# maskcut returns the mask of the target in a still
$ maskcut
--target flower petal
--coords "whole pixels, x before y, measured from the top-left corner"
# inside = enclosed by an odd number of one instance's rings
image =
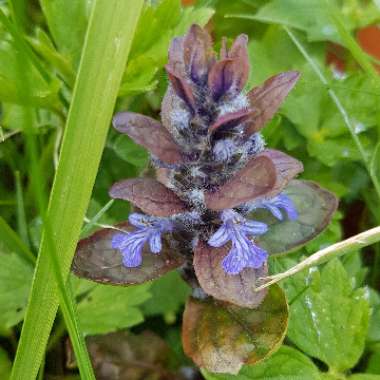
[[[114,184],[110,189],[109,193],[112,198],[126,200],[131,202],[141,209],[144,212],[150,215],[161,217],[166,217],[188,211],[185,205],[182,201],[176,194],[154,179],[144,178],[137,178],[120,181]]]
[[[224,245],[231,239],[228,232],[228,229],[224,224],[220,226],[220,228],[213,234],[212,234],[208,241],[208,245],[215,247],[221,247]]]
[[[249,235],[261,235],[267,232],[268,228],[267,224],[260,222],[251,220],[247,220],[240,228],[243,232]]]
[[[132,268],[139,267],[142,263],[142,254],[143,244],[142,244],[133,250],[126,248],[121,251],[123,258],[122,262],[124,263],[122,264],[128,268]]]
[[[268,256],[267,252],[263,249],[252,242],[250,241],[251,245],[250,254],[248,255],[248,259],[246,262],[246,266],[252,268],[257,269],[262,267],[267,260]]]
[[[130,112],[123,112],[117,114],[113,119],[113,125],[120,133],[125,133],[138,144],[143,146],[162,161],[171,164],[182,162],[181,150],[168,131],[157,121],[149,117]]]
[[[231,248],[231,249],[227,255],[222,261],[222,266],[225,272],[230,275],[236,275],[240,273],[247,265],[246,259],[244,255],[243,256],[239,250],[235,248]]]
[[[161,233],[157,231],[158,232],[155,232],[150,236],[149,241],[150,249],[152,253],[156,254],[160,252],[162,248]]]

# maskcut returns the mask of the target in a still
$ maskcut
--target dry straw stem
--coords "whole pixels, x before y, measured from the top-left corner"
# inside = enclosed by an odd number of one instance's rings
[[[318,251],[293,267],[286,271],[275,275],[262,278],[260,280],[264,284],[254,289],[255,291],[259,291],[295,274],[313,266],[321,264],[334,257],[348,253],[362,248],[380,241],[380,226],[368,230],[345,240]]]

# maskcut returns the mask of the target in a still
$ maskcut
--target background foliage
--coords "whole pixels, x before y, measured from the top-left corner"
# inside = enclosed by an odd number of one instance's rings
[[[250,87],[279,72],[294,69],[302,72],[302,78],[278,114],[263,131],[268,145],[279,148],[301,160],[305,166],[304,178],[314,180],[337,194],[340,199],[339,211],[326,231],[305,247],[287,257],[272,258],[270,268],[273,273],[283,271],[314,251],[380,223],[380,200],[373,183],[380,180],[380,79],[375,72],[378,62],[361,50],[349,37],[358,35],[368,26],[380,23],[380,5],[377,1],[353,0],[332,1],[316,0],[236,0],[199,1],[193,6],[182,7],[179,0],[146,1],[138,24],[120,88],[116,110],[127,109],[159,118],[160,102],[168,82],[163,70],[170,38],[183,34],[192,23],[207,24],[217,42],[224,35],[231,39],[240,33],[248,33],[251,64]],[[329,379],[380,380],[380,246],[376,245],[287,279],[282,284],[290,304],[290,323],[285,345],[269,359],[255,366],[245,366],[238,376],[201,374],[183,354],[180,341],[180,318],[189,289],[176,273],[171,273],[150,284],[125,288],[109,287],[71,278],[77,304],[77,316],[82,332],[90,337],[88,344],[98,378],[109,378],[109,369],[101,364],[106,360],[127,379],[185,379],[189,378],[224,379]],[[7,379],[14,358],[33,277],[33,268],[40,243],[42,216],[33,194],[33,172],[26,157],[27,145],[25,122],[36,141],[38,170],[43,174],[41,188],[50,189],[57,165],[62,137],[92,4],[89,0],[25,1],[0,2],[0,174],[0,379]],[[127,137],[110,130],[107,139],[83,229],[82,237],[96,229],[98,224],[109,224],[127,219],[129,208],[127,202],[115,201],[109,204],[108,189],[115,180],[139,175],[149,160],[146,152]],[[47,350],[45,369],[40,370],[41,378],[75,379],[77,372],[62,316],[58,313]],[[297,39],[326,76],[328,84],[323,83],[284,29],[283,25],[290,27]],[[329,94],[331,88],[341,102],[364,152],[364,158]],[[18,61],[23,56],[24,74],[19,76]],[[129,332],[116,333],[123,328]]]

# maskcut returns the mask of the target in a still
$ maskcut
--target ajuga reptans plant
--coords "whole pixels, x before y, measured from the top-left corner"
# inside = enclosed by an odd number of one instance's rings
[[[184,348],[197,364],[217,372],[236,372],[242,364],[255,362],[255,344],[245,348],[236,362],[236,349],[224,359],[219,346],[216,355],[210,354],[210,346],[222,345],[225,351],[227,342],[199,344],[200,327],[195,320],[206,314],[210,301],[219,310],[233,308],[238,315],[243,310],[268,309],[268,305],[262,307],[263,300],[276,308],[275,296],[254,290],[257,279],[266,276],[268,256],[298,247],[318,234],[326,225],[336,207],[335,197],[312,182],[293,180],[304,169],[300,162],[284,153],[266,147],[260,131],[272,117],[299,78],[299,72],[291,71],[278,74],[248,92],[244,91],[250,68],[247,50],[247,35],[239,35],[230,47],[223,38],[219,55],[214,52],[210,35],[199,26],[193,25],[185,36],[173,39],[169,51],[169,62],[166,67],[169,80],[169,86],[162,102],[161,123],[153,118],[130,112],[118,113],[113,120],[114,127],[150,151],[152,167],[150,177],[122,180],[111,187],[110,197],[131,202],[136,208],[127,221],[112,228],[100,230],[79,244],[73,267],[74,273],[99,282],[125,285],[142,283],[177,268],[194,291],[186,309],[184,317],[183,336]],[[269,353],[282,340],[286,326],[282,318],[275,338],[263,351]],[[288,313],[285,305],[283,313]]]

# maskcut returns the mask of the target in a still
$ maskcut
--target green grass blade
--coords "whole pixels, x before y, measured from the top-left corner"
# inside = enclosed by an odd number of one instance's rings
[[[93,227],[97,225],[99,220],[109,209],[113,204],[114,203],[114,199],[111,199],[106,205],[102,207],[96,215],[90,220],[88,222],[85,220],[87,224],[84,226],[81,232],[81,235],[86,235]]]
[[[28,232],[26,217],[24,205],[24,202],[22,186],[20,176],[20,172],[16,171],[15,174],[16,191],[17,207],[17,219],[18,231],[21,238],[25,244],[29,247],[30,245],[29,239]]]
[[[0,215],[0,241],[5,247],[8,251],[13,252],[28,260],[29,262],[34,263],[36,259],[32,253],[20,238],[16,232],[8,225],[4,219]]]
[[[90,197],[118,90],[124,70],[133,35],[144,0],[135,0],[132,7],[130,2],[119,0],[96,0],[91,18],[65,131],[60,158],[49,203],[48,215],[55,247],[60,256],[59,261],[63,277],[67,277],[84,216]],[[53,268],[49,255],[49,240],[44,233],[42,241],[30,299],[13,368],[11,380],[35,379],[42,359],[58,306],[58,291],[55,282]]]

